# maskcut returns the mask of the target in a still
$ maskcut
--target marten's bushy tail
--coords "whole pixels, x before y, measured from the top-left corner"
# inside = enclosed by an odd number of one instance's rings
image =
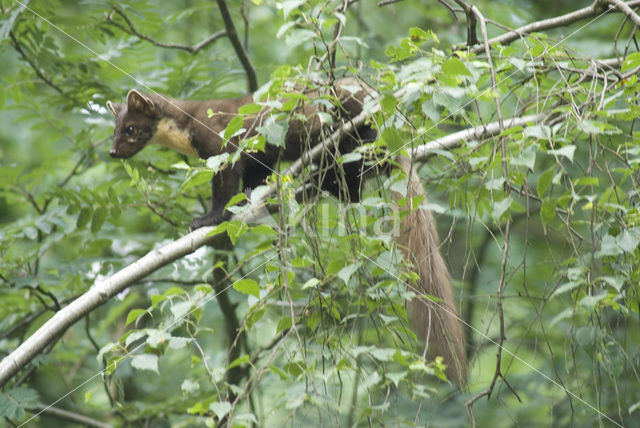
[[[419,275],[418,296],[411,301],[410,308],[412,323],[419,336],[427,342],[428,354],[432,356],[442,356],[447,367],[446,374],[451,381],[461,386],[465,384],[466,376],[466,357],[464,332],[456,310],[450,278],[446,264],[439,251],[439,240],[433,216],[429,210],[423,207],[411,207],[411,211],[402,220],[397,240],[404,254],[414,265]],[[408,179],[407,199],[411,200],[417,196],[425,196],[423,187],[408,158],[400,156],[397,160],[401,168],[406,172]],[[422,294],[433,296],[441,301],[436,302],[423,298]],[[420,204],[426,205],[426,197]],[[395,194],[396,200],[402,196]]]

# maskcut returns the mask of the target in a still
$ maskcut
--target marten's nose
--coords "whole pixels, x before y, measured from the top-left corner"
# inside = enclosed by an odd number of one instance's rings
[[[115,149],[111,149],[109,153],[110,156],[114,158],[118,157],[117,156],[117,151]]]

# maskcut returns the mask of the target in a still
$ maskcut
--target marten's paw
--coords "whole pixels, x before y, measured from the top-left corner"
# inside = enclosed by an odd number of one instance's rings
[[[210,216],[211,213],[209,213],[204,216],[200,217],[194,217],[191,223],[189,228],[190,232],[205,226],[212,226],[219,223],[219,220],[217,223],[211,214]]]
[[[228,219],[230,216],[227,211],[225,216],[221,213],[209,212],[201,217],[194,217],[189,228],[190,232],[205,226],[213,226],[218,224]]]

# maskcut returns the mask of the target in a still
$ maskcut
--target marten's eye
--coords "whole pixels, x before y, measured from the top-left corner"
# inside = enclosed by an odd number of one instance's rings
[[[134,127],[133,125],[129,125],[126,129],[125,131],[127,135],[131,136],[132,135],[134,131]]]

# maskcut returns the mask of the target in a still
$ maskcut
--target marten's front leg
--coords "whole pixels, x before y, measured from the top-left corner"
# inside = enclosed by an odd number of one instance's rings
[[[192,231],[201,227],[215,225],[227,220],[231,217],[231,213],[223,209],[229,201],[238,191],[240,176],[237,168],[227,168],[215,174],[212,180],[212,208],[208,213],[201,217],[195,217],[191,223],[190,230]]]

